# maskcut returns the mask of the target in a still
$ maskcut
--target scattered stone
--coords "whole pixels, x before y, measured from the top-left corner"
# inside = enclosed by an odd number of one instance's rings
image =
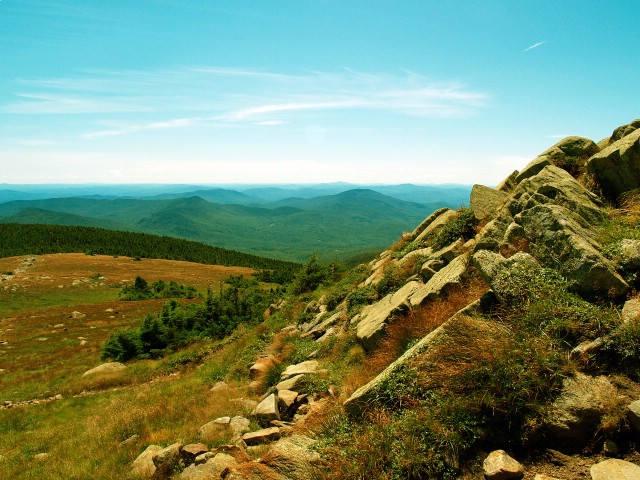
[[[82,377],[86,377],[92,375],[102,373],[111,373],[120,372],[126,369],[126,365],[119,362],[109,362],[98,366],[83,373]]]
[[[590,470],[592,480],[640,480],[640,467],[632,463],[618,459],[609,459],[593,465]]]
[[[243,463],[249,461],[249,458],[244,448],[241,445],[236,444],[232,445],[223,445],[215,449],[216,454],[220,452],[233,456],[238,463]]]
[[[195,459],[194,463],[195,465],[199,465],[207,462],[207,461],[215,456],[214,452],[209,451],[207,452],[197,456]]]
[[[556,443],[558,448],[569,453],[583,448],[593,437],[599,426],[606,404],[617,398],[618,394],[614,385],[604,376],[594,378],[578,372],[575,377],[565,379],[560,395],[553,404],[546,423],[546,430],[551,441]]]
[[[632,323],[640,321],[640,301],[636,297],[625,302],[621,314],[621,322],[624,324]]]
[[[305,375],[301,374],[282,381],[276,385],[276,389],[279,393],[280,390],[295,390],[297,385],[301,382]]]
[[[65,328],[65,325],[63,324],[57,324],[52,328],[57,329],[61,329]]]
[[[273,444],[268,454],[264,455],[260,462],[287,478],[313,478],[313,469],[315,465],[318,465],[321,459],[319,453],[313,450],[316,441],[304,435],[293,435],[284,438]]]
[[[278,390],[278,406],[282,414],[283,413],[288,412],[291,407],[295,404],[296,399],[299,393],[294,391],[288,390]]]
[[[617,261],[624,268],[628,270],[640,270],[640,240],[628,239],[623,239],[620,243]]]
[[[242,438],[246,445],[251,446],[274,441],[280,439],[280,429],[277,427],[271,427],[263,429],[254,432],[250,432],[243,435]]]
[[[200,436],[203,440],[213,440],[224,434],[229,426],[232,417],[220,417],[201,426],[198,431]]]
[[[484,474],[487,480],[505,480],[522,478],[524,474],[524,468],[521,464],[511,457],[503,450],[497,450],[490,453],[483,463]]]
[[[77,311],[75,311],[70,314],[70,318],[77,319],[81,319],[87,317],[85,316],[87,315]]]
[[[47,459],[50,455],[48,452],[41,452],[43,453],[39,453],[35,454],[33,458],[38,461],[42,461]]]

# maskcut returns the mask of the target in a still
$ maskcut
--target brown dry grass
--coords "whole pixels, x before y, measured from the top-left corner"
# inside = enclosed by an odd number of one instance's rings
[[[368,382],[382,371],[405,351],[408,343],[414,339],[422,338],[443,323],[457,312],[482,296],[489,289],[482,279],[474,275],[467,282],[460,286],[449,290],[444,296],[434,301],[429,302],[417,309],[411,311],[405,316],[397,319],[387,326],[386,335],[381,341],[375,352],[365,358],[362,366],[351,371],[347,376],[343,384],[342,396],[345,400],[358,388]]]

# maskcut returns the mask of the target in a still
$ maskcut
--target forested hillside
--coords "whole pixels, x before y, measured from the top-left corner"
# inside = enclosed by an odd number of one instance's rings
[[[272,280],[286,280],[291,278],[293,274],[300,266],[295,263],[271,259],[211,246],[196,242],[169,237],[88,227],[45,225],[0,224],[0,257],[35,254],[83,252],[91,254],[116,255],[190,261],[199,263],[232,266],[243,266],[263,270],[273,270]]]

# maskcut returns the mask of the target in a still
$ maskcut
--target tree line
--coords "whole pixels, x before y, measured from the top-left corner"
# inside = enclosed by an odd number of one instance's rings
[[[300,267],[297,263],[267,258],[212,246],[193,241],[179,239],[171,237],[90,227],[53,225],[0,223],[0,258],[20,255],[62,253],[79,253],[107,255],[120,255],[135,258],[150,258],[187,261],[198,263],[228,266],[239,266],[253,268],[259,271],[259,280],[286,283],[291,280]]]

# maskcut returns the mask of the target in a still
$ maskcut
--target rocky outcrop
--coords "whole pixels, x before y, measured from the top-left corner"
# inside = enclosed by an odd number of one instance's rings
[[[414,292],[409,295],[408,300],[411,307],[415,307],[424,303],[425,301],[433,299],[443,294],[449,288],[455,285],[459,285],[466,270],[469,262],[470,254],[465,253],[456,258],[448,265],[434,273],[434,274],[425,285],[419,286]]]
[[[630,190],[640,188],[640,129],[636,129],[627,135],[622,137],[597,154],[590,158],[587,166],[588,172],[595,176],[604,194],[613,201],[618,201],[621,195]]]

